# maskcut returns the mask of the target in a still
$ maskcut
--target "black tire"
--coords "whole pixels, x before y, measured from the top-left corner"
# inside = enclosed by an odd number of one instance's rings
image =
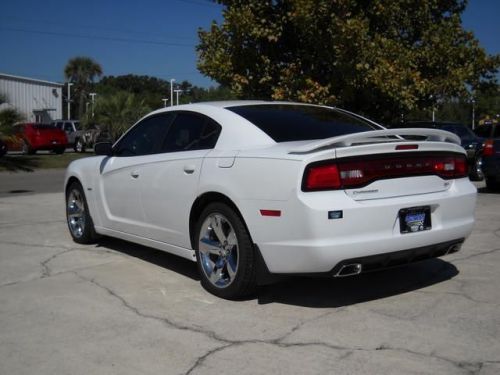
[[[89,213],[88,206],[82,185],[79,182],[75,181],[70,184],[66,190],[66,211],[67,223],[70,234],[75,242],[82,244],[88,244],[95,243],[99,237],[96,233],[92,219]]]
[[[469,177],[471,181],[481,181],[484,179],[484,175],[481,168],[482,164],[482,160],[481,156],[476,156],[476,158],[474,159],[472,164],[470,168],[470,172]]]
[[[80,153],[85,153],[85,144],[81,139],[77,139],[75,140],[74,151]]]
[[[498,181],[495,178],[491,177],[485,177],[486,183],[487,188],[492,191],[496,191],[500,190],[500,185]]]
[[[216,202],[208,205],[202,212],[196,225],[194,240],[198,269],[203,287],[212,294],[225,299],[238,299],[253,294],[256,289],[256,259],[252,240],[240,216],[230,207],[224,203]],[[221,224],[219,228],[227,238],[225,245],[221,245],[215,230],[207,223],[213,218],[219,218]],[[212,249],[218,249],[226,255],[208,254],[204,249],[200,250],[200,239],[207,239],[211,244],[218,243],[221,247],[211,246]],[[216,276],[216,264],[225,264],[219,267],[221,277],[215,282],[210,280],[209,273]],[[236,269],[231,276],[229,270],[230,264],[235,262],[236,258]],[[235,241],[236,246],[229,243]],[[228,241],[231,236],[232,240]]]
[[[64,153],[65,152],[65,148],[64,147],[60,147],[58,148],[57,148],[53,150],[55,152],[53,153],[59,154],[59,155]]]

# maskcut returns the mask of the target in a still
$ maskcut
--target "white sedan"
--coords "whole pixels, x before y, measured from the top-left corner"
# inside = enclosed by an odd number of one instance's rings
[[[162,109],[145,116],[113,145],[107,142],[96,145],[97,156],[72,162],[67,170],[65,182],[67,221],[72,238],[79,243],[92,243],[101,235],[116,237],[169,252],[197,262],[202,284],[208,291],[224,298],[235,298],[248,294],[273,274],[307,274],[340,277],[401,265],[458,251],[473,228],[476,189],[468,179],[465,152],[456,136],[448,132],[432,129],[387,129],[363,117],[335,108],[294,103],[250,101],[236,101],[184,105]],[[417,136],[418,141],[405,140],[404,136]]]

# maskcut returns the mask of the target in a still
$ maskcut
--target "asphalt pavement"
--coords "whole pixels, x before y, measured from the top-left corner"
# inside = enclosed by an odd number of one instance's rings
[[[0,172],[0,198],[9,196],[46,193],[61,192],[63,191],[65,169],[40,169],[32,172],[26,172],[22,171],[14,172]]]
[[[473,233],[460,252],[440,259],[430,260],[406,267],[344,279],[321,279],[293,278],[275,285],[264,287],[253,297],[237,302],[218,299],[204,291],[200,285],[194,263],[156,250],[112,239],[104,239],[96,245],[84,246],[73,243],[65,225],[63,188],[59,185],[59,192],[50,193],[22,194],[9,193],[0,199],[0,374],[240,374],[500,374],[500,194],[479,193],[476,213],[477,222]],[[1,190],[20,189],[20,185],[7,185],[2,174]]]

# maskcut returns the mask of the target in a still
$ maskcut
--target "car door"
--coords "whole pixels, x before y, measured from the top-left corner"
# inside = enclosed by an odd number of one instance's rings
[[[215,146],[221,129],[219,124],[205,116],[191,112],[184,111],[178,112],[169,129],[155,163],[144,166],[141,172],[144,177],[142,181],[141,198],[145,212],[145,217],[149,230],[150,239],[186,248],[191,248],[189,236],[189,215],[192,204],[196,197],[200,173],[204,156]]]
[[[145,224],[145,219],[140,190],[144,177],[143,172],[149,163],[154,162],[154,157],[168,130],[172,116],[167,114],[149,117],[141,121],[122,137],[113,150],[113,156],[104,160],[101,166],[100,181],[100,187],[102,206],[101,216],[104,227],[121,232],[142,237],[148,237],[148,230]]]

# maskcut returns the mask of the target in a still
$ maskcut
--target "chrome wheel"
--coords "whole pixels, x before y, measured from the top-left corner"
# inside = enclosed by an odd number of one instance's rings
[[[85,209],[85,205],[84,200],[82,194],[78,189],[74,188],[71,191],[68,196],[67,203],[67,215],[68,225],[72,234],[76,238],[80,238],[84,235],[86,220]]]
[[[75,151],[79,153],[83,153],[85,151],[83,142],[79,139],[76,144]]]
[[[230,285],[234,280],[238,271],[239,261],[239,249],[238,242],[234,228],[226,217],[218,213],[211,213],[204,221],[201,226],[199,233],[199,241],[198,245],[199,255],[202,270],[211,284],[218,288],[224,288]]]

